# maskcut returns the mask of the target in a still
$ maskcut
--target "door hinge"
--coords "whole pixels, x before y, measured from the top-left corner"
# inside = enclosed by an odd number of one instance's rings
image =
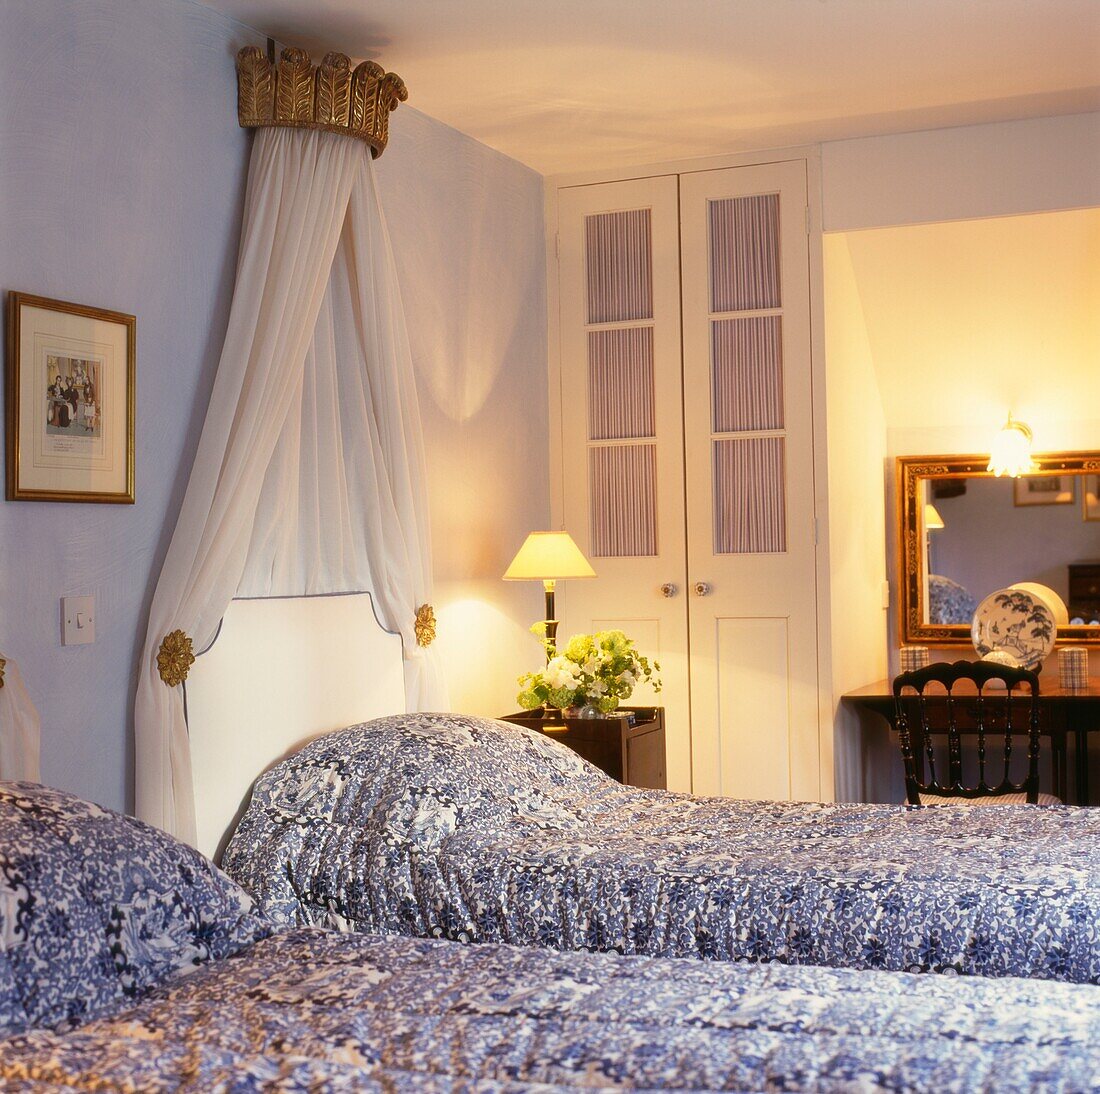
[[[812,235],[812,215],[811,208],[807,205],[805,208],[805,228],[807,236]]]

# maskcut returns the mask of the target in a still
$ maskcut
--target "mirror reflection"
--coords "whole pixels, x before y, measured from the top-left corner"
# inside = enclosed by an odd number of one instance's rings
[[[1070,473],[1059,475],[1030,476],[1018,479],[968,478],[926,480],[927,578],[928,600],[925,621],[934,624],[968,624],[977,605],[990,593],[1020,581],[1039,582],[1055,590],[1067,606],[1071,625],[1100,625],[1100,509],[1097,474]]]
[[[1059,641],[1100,643],[1100,452],[1077,452],[1036,456],[1037,473],[1017,478],[996,478],[986,471],[987,456],[915,456],[898,458],[898,529],[902,643],[932,641],[939,645],[969,645],[970,622],[977,606],[992,592],[1022,582],[1039,583],[1056,591],[1067,607],[1069,622],[1058,630]]]

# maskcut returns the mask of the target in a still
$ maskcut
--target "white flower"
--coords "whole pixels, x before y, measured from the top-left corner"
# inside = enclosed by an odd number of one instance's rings
[[[546,683],[553,689],[575,689],[580,684],[575,672],[577,667],[564,656],[558,656],[551,659],[547,664],[543,672]]]
[[[637,678],[633,672],[629,670],[624,670],[619,677],[620,682],[631,687],[636,683]]]

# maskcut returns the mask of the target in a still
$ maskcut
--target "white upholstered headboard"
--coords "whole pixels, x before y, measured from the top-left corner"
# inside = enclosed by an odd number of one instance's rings
[[[185,685],[195,798],[198,849],[217,861],[248,802],[253,783],[260,774],[316,736],[375,717],[405,711],[401,638],[383,630],[377,621],[369,593],[315,597],[234,600],[228,608],[213,644],[196,658]]]

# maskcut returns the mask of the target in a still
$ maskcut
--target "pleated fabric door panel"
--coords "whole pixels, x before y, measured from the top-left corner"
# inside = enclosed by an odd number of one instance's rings
[[[597,569],[598,581],[564,584],[563,631],[620,626],[662,662],[669,787],[753,799],[816,798],[820,795],[811,362],[806,164],[798,161],[561,188],[558,192],[562,497],[565,522]]]
[[[806,173],[802,160],[681,175],[683,363],[688,571],[693,590],[689,613],[695,791],[751,799],[816,798],[819,794],[816,568]]]
[[[558,209],[563,491],[565,525],[594,565],[599,580],[561,583],[558,601],[563,634],[618,627],[634,637],[642,651],[661,662],[665,688],[660,697],[639,688],[631,702],[635,705],[658,702],[666,706],[668,786],[683,791],[691,788],[687,648],[680,356],[679,253],[676,176],[560,189]],[[661,586],[674,583],[677,595],[664,596]]]

